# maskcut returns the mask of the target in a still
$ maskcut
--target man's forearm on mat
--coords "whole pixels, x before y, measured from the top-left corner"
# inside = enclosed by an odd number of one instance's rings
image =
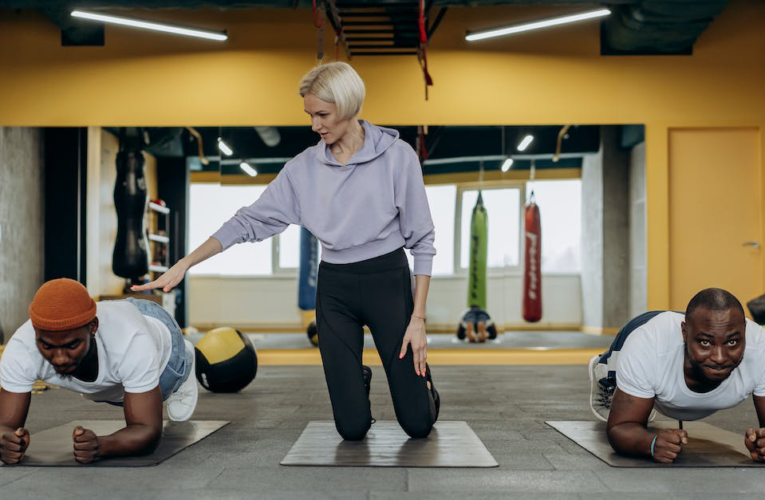
[[[98,454],[99,457],[110,457],[136,455],[148,454],[154,451],[160,442],[161,436],[161,432],[151,426],[142,424],[132,424],[108,436],[98,436],[99,449]]]

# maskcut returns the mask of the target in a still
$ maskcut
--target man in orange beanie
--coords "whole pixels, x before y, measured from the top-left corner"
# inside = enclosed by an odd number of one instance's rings
[[[81,284],[68,278],[46,282],[37,292],[29,308],[30,320],[20,327],[8,343],[0,361],[0,458],[6,464],[20,463],[29,444],[29,433],[24,427],[30,403],[32,386],[37,379],[81,393],[87,399],[123,406],[127,426],[108,436],[97,436],[91,430],[76,427],[72,435],[75,461],[86,463],[102,458],[150,453],[158,446],[162,431],[162,402],[168,401],[168,415],[171,420],[184,421],[190,418],[196,406],[197,388],[195,377],[190,375],[194,369],[194,348],[183,336],[179,326],[164,309],[151,301],[130,299],[95,303]]]

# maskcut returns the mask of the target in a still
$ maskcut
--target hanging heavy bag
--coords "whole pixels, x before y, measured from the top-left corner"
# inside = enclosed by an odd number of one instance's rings
[[[145,174],[145,161],[142,151],[138,149],[126,149],[118,152],[116,161],[117,175],[114,192],[114,202],[117,214],[118,226],[112,261],[112,268],[115,275],[137,282],[139,278],[148,273],[149,266],[148,243],[145,227],[145,216],[148,198]]]
[[[541,221],[539,208],[536,204],[533,190],[529,202],[525,207],[525,253],[523,299],[523,319],[528,322],[538,322],[542,316],[541,277]]]
[[[486,286],[488,241],[488,215],[483,203],[481,191],[479,191],[477,201],[472,213],[471,221],[469,267],[468,298],[468,307],[477,307],[486,310]]]
[[[757,323],[761,325],[765,325],[765,294],[759,297],[752,300],[747,303],[747,306],[750,312],[752,319]]]
[[[317,238],[308,230],[301,227],[300,242],[300,256],[299,275],[298,298],[298,306],[301,311],[303,319],[303,326],[306,330],[308,337],[312,344],[318,345],[318,335],[315,320],[316,298],[317,282],[319,259],[319,247]]]

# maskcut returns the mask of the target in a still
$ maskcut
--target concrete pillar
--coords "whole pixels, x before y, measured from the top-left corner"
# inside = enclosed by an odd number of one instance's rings
[[[630,277],[629,316],[633,317],[647,311],[647,243],[646,208],[646,178],[645,173],[646,145],[644,141],[632,148],[630,162],[629,200],[630,210]]]
[[[587,329],[599,330],[603,328],[603,236],[603,166],[602,151],[595,155],[588,155],[584,157],[582,169],[582,227],[581,282],[582,286],[583,326]]]
[[[42,151],[42,132],[35,128],[0,127],[0,334],[4,333],[5,343],[19,326],[28,319],[27,309],[36,291],[43,282],[44,276],[44,211]],[[1,334],[0,342],[4,341]]]
[[[617,329],[624,325],[629,319],[630,274],[629,251],[629,164],[630,158],[629,151],[620,147],[620,129],[616,126],[603,126],[601,130],[601,140],[603,156],[603,193],[604,197],[603,226],[604,239],[603,266],[604,308],[603,324],[605,329]]]
[[[583,325],[587,331],[600,332],[618,329],[629,319],[630,276],[629,259],[629,153],[619,147],[619,128],[615,126],[603,126],[601,130],[601,148],[599,154],[586,156],[583,161],[582,178],[582,279]]]

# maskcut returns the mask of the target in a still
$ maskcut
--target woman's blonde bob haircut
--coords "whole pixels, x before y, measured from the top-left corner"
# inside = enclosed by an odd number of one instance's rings
[[[338,113],[340,119],[350,119],[356,117],[361,111],[365,95],[365,86],[362,80],[355,70],[348,64],[344,62],[332,62],[317,66],[307,73],[301,80],[299,93],[301,97],[311,94],[323,101],[336,104]]]

